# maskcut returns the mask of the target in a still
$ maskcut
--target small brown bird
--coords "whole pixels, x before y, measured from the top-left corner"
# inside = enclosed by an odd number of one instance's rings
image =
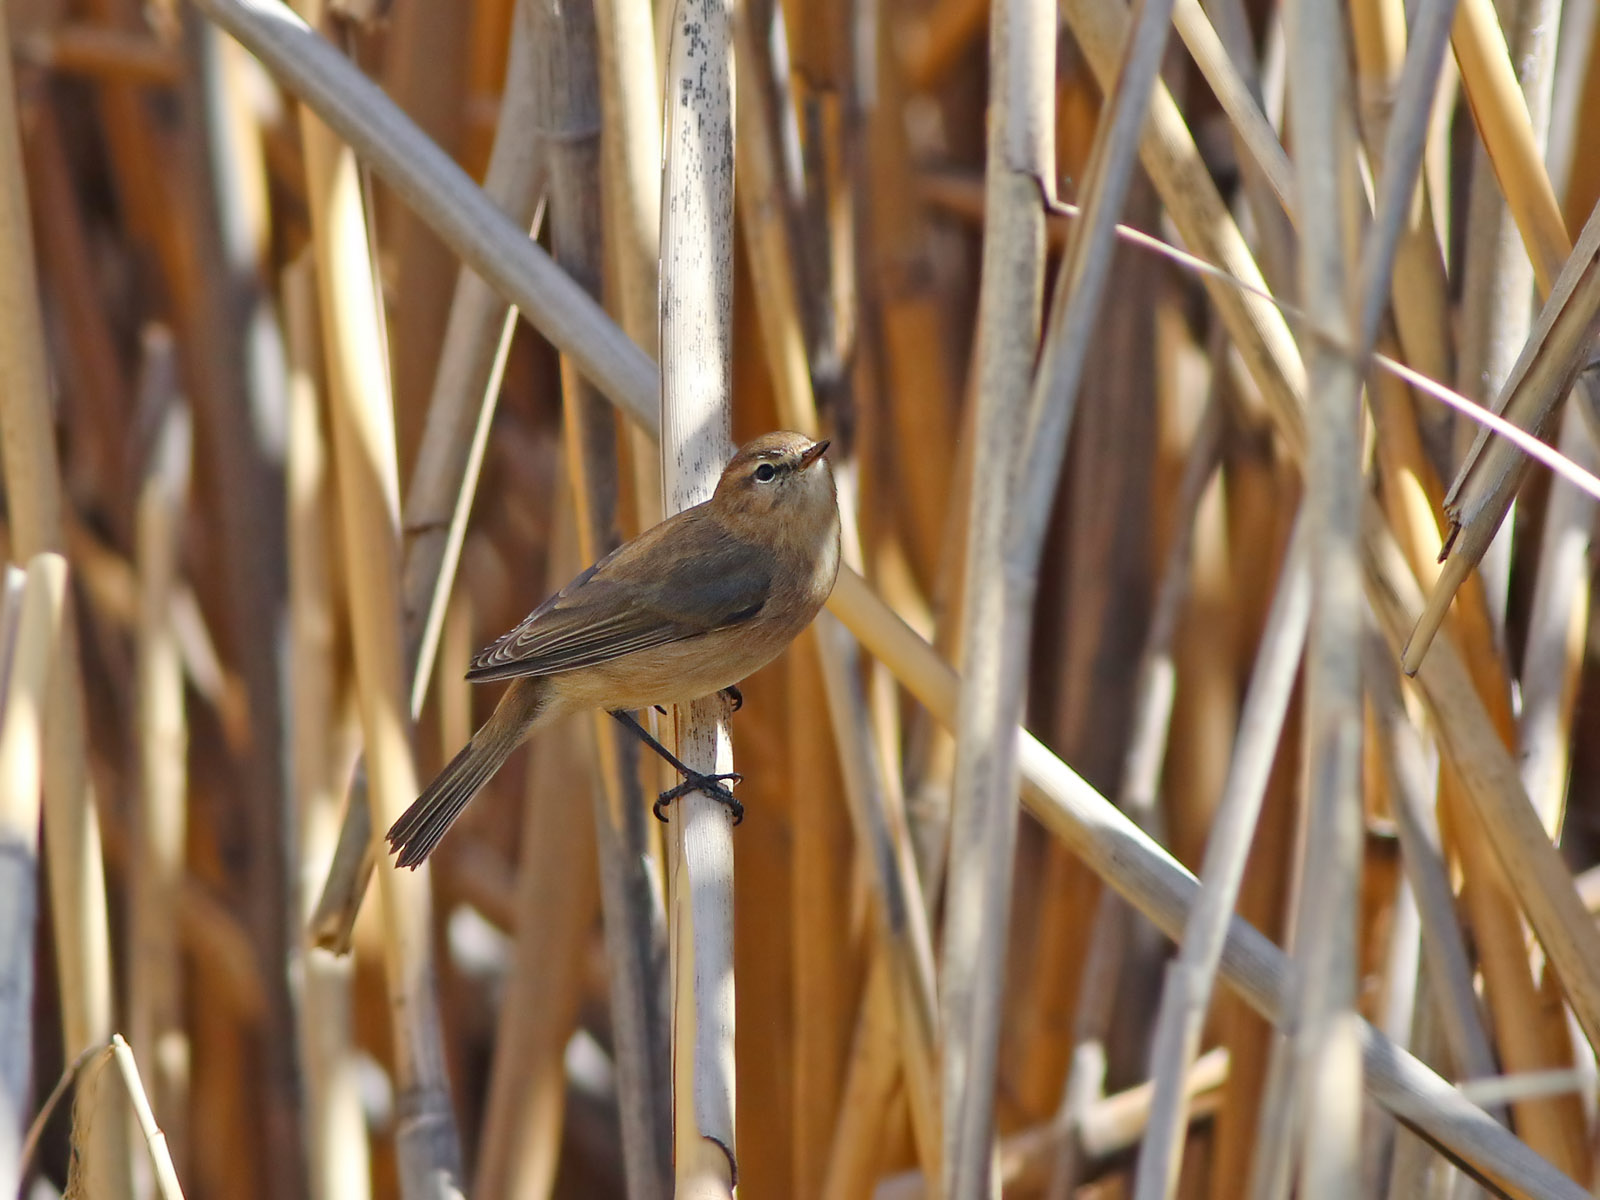
[[[415,867],[429,855],[467,804],[529,733],[573,711],[605,708],[666,757],[686,778],[683,784],[662,794],[655,809],[690,790],[703,790],[727,804],[738,820],[743,810],[719,781],[738,776],[706,776],[688,769],[651,738],[627,711],[691,701],[727,689],[775,658],[817,613],[833,589],[839,564],[840,526],[833,476],[823,456],[829,444],[790,432],[774,432],[746,444],[726,466],[712,498],[654,526],[592,566],[472,660],[469,681],[514,680],[491,716],[386,834],[398,866]]]

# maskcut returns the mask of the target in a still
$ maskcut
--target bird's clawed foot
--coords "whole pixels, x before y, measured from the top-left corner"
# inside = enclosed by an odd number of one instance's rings
[[[742,709],[744,701],[740,688],[734,684],[721,689],[721,694],[728,698],[732,706],[731,712],[737,712]]]
[[[730,788],[722,786],[721,781],[726,780],[732,785],[742,781],[742,776],[736,773],[704,774],[685,770],[683,782],[660,793],[651,808],[658,821],[667,822],[665,809],[672,801],[693,791],[699,791],[727,807],[733,815],[733,822],[735,826],[741,823],[744,815],[744,807],[736,798]]]

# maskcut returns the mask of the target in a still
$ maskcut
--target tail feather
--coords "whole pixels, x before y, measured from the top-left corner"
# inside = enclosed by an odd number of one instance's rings
[[[485,729],[467,743],[392,826],[386,836],[392,851],[398,851],[397,866],[414,868],[427,858],[471,800],[500,767],[520,740],[484,737]]]

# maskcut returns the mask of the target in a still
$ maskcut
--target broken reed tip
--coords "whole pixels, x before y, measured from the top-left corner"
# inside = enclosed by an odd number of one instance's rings
[[[1459,554],[1445,559],[1443,567],[1426,599],[1423,609],[1401,653],[1401,666],[1407,676],[1415,676],[1442,623],[1452,601],[1475,564]]]

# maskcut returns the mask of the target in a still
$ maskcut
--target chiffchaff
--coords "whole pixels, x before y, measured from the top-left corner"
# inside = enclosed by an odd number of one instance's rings
[[[386,834],[399,866],[414,867],[426,858],[470,800],[531,732],[575,710],[607,709],[653,743],[627,711],[686,702],[724,690],[774,659],[814,617],[834,587],[839,562],[840,526],[833,477],[823,455],[829,445],[792,432],[775,432],[750,442],[729,462],[711,499],[666,519],[590,567],[472,661],[468,680],[514,680],[491,716]],[[737,801],[711,777],[689,771],[668,756],[687,779],[662,799],[699,787],[725,802],[738,815]]]

